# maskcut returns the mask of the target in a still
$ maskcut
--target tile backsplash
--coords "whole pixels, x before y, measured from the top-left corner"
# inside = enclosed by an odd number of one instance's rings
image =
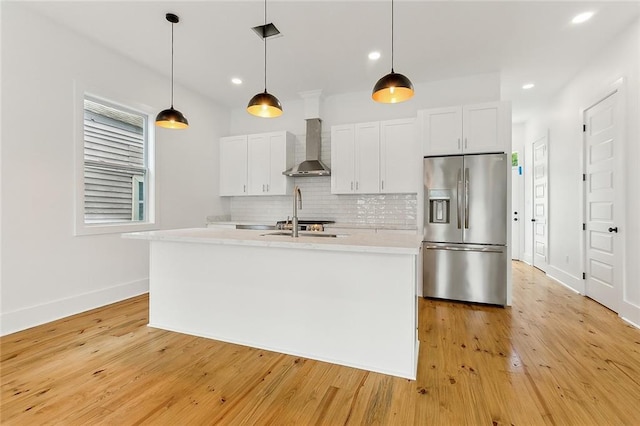
[[[331,194],[331,177],[309,177],[295,178],[294,182],[301,188],[303,207],[298,213],[299,219],[314,219],[333,220],[337,223],[361,226],[415,229],[417,225],[417,194],[360,194],[338,195]],[[231,221],[270,223],[274,223],[279,220],[283,220],[292,215],[293,204],[293,196],[247,196],[243,197],[231,197],[230,204]],[[322,132],[321,160],[330,167],[330,133]],[[305,135],[297,135],[295,151],[296,164],[305,159]]]

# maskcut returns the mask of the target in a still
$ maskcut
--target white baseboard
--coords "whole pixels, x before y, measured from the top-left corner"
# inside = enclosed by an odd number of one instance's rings
[[[635,327],[640,329],[640,307],[632,303],[625,301],[623,301],[621,309],[619,315],[623,320]]]
[[[531,266],[533,265],[532,255],[529,253],[523,253],[522,257],[520,260],[527,264]]]
[[[0,314],[0,335],[5,335],[83,312],[145,293],[149,292],[149,279],[140,280],[92,292],[53,301],[38,305]]]
[[[585,294],[584,281],[580,278],[572,275],[552,265],[548,265],[546,273],[548,277],[549,277],[571,290],[579,294]]]

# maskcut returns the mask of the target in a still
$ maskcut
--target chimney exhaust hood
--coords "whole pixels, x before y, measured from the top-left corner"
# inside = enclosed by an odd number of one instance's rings
[[[306,160],[295,166],[283,172],[283,175],[294,177],[331,176],[331,170],[320,160],[321,142],[321,125],[320,112],[320,102],[321,90],[314,90],[310,91],[299,93],[304,100],[304,116],[306,120]]]
[[[330,170],[320,159],[321,137],[321,120],[318,118],[306,119],[306,160],[283,172],[284,175],[293,177],[330,176]]]

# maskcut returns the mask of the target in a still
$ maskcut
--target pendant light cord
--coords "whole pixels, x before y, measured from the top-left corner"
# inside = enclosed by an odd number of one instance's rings
[[[266,94],[267,90],[267,38],[266,34],[267,14],[267,0],[265,0],[264,3],[264,25],[263,30],[264,52],[264,87],[265,87],[264,91]]]
[[[171,26],[171,109],[173,109],[174,86],[174,24],[172,21]]]
[[[393,0],[391,0],[391,73],[394,73],[394,4]]]

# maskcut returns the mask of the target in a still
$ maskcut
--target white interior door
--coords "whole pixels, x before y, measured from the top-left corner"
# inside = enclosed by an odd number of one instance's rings
[[[533,266],[534,266],[546,272],[548,261],[548,141],[546,136],[533,143],[533,211],[532,215],[533,243]]]
[[[620,213],[623,201],[616,174],[622,174],[622,170],[616,166],[616,107],[618,95],[614,93],[584,112],[584,121],[586,128],[584,133],[586,177],[585,193],[586,239],[585,261],[586,271],[586,295],[613,310],[618,312],[621,287],[621,261],[623,257],[620,231]]]

